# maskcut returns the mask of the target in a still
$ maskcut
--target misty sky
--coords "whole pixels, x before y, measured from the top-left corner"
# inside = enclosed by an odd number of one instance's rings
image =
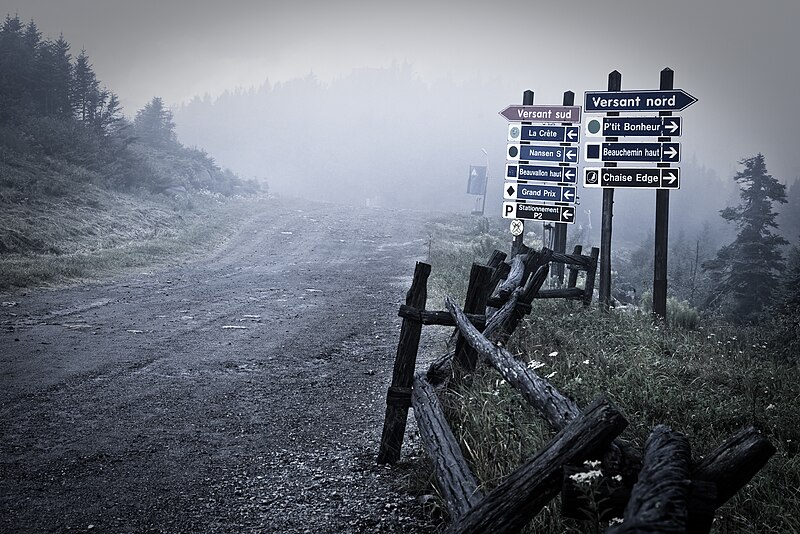
[[[379,2],[375,1],[303,2],[188,0],[1,0],[0,11],[36,21],[45,36],[56,37],[61,31],[76,52],[85,47],[100,80],[120,96],[129,117],[155,94],[174,107],[196,95],[217,95],[227,89],[279,82],[313,73],[322,81],[340,79],[356,67],[385,67],[394,62],[408,62],[424,81],[444,76],[466,83],[475,79],[495,81],[508,92],[505,100],[484,103],[492,112],[517,102],[523,89],[534,89],[537,104],[560,104],[562,91],[574,90],[581,105],[584,90],[605,90],[608,71],[620,70],[623,89],[657,89],[659,71],[667,65],[675,70],[675,85],[699,98],[699,102],[684,112],[684,160],[693,154],[722,175],[730,177],[737,160],[760,151],[766,155],[769,171],[784,182],[800,176],[795,133],[800,122],[797,98],[800,81],[800,34],[795,27],[800,21],[800,0],[717,0],[656,2],[651,0],[488,2]],[[447,114],[469,111],[454,108],[431,120],[446,120]],[[498,117],[498,135],[505,136],[505,122]]]

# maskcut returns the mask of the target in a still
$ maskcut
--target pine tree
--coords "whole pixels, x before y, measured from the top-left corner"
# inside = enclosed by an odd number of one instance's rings
[[[70,103],[70,96],[72,69],[72,63],[69,44],[62,36],[56,41],[44,41],[38,48],[34,68],[36,83],[35,94],[37,110],[42,115],[62,117],[63,118],[72,117],[72,109]]]
[[[739,162],[745,167],[733,177],[739,185],[741,202],[737,207],[728,207],[719,212],[724,219],[737,225],[739,229],[736,239],[730,244],[721,248],[714,259],[703,263],[703,269],[717,275],[714,292],[707,303],[729,301],[731,306],[726,310],[731,319],[737,322],[752,322],[760,319],[772,303],[774,291],[778,288],[784,265],[780,247],[788,243],[784,238],[772,232],[778,226],[772,204],[776,202],[786,203],[785,186],[768,174],[763,154],[759,154]]]
[[[175,125],[172,112],[164,106],[162,99],[159,97],[154,97],[145,107],[137,112],[134,122],[134,128],[137,136],[144,141],[157,146],[162,146],[174,143],[177,139],[174,131]]]
[[[99,85],[85,50],[82,50],[76,59],[72,75],[70,89],[70,101],[75,117],[82,122],[88,124],[92,124],[99,99]]]
[[[12,117],[15,111],[22,111],[29,107],[31,100],[28,92],[33,64],[33,54],[26,42],[24,27],[18,16],[12,17],[7,15],[0,29],[0,120],[6,120]]]

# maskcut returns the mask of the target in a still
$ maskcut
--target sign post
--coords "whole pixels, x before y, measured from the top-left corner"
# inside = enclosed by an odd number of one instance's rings
[[[574,185],[578,174],[580,129],[581,108],[574,105],[574,92],[564,92],[563,106],[533,106],[533,91],[526,91],[523,96],[523,105],[510,105],[498,113],[509,121],[505,179],[513,182],[505,182],[504,193],[503,217],[516,219],[511,228],[515,237],[511,253],[518,251],[522,242],[524,220],[535,220],[543,222],[543,240],[546,240],[546,230],[553,228],[552,222],[556,223],[556,232],[552,233],[553,244],[549,245],[562,253],[566,245],[566,224],[575,223],[575,204],[577,200],[577,191]]]
[[[606,113],[606,117],[588,118],[585,127],[586,137],[603,137],[602,142],[586,143],[585,158],[590,164],[596,162],[597,167],[584,167],[584,187],[600,187],[604,189],[599,288],[601,305],[610,306],[610,274],[611,214],[613,202],[613,187],[656,189],[655,238],[653,292],[653,315],[664,320],[666,313],[669,190],[680,188],[680,169],[670,165],[680,161],[680,144],[673,142],[673,138],[682,135],[682,118],[672,116],[673,112],[680,111],[695,103],[698,99],[683,90],[673,88],[674,72],[667,67],[661,71],[659,90],[621,91],[620,84],[621,76],[615,71],[610,74],[608,91],[586,91],[584,112]],[[658,112],[658,116],[636,117],[619,117],[619,112]],[[619,142],[618,137],[656,137],[657,141]],[[652,163],[655,167],[618,167],[618,162],[625,164]]]
[[[611,253],[614,188],[603,188],[602,212],[600,261],[599,274],[599,302],[604,309],[608,309],[611,301]],[[621,73],[615,70],[608,75],[608,91],[621,91]],[[607,137],[606,142],[617,142],[617,137]],[[607,116],[615,116],[619,114],[613,110],[608,112]],[[608,163],[608,167],[616,167],[616,163]],[[586,101],[590,100],[587,96]]]
[[[653,314],[662,320],[666,318],[667,282],[668,229],[669,209],[669,189],[658,189],[656,193],[655,224],[654,267],[653,296]],[[674,72],[670,68],[666,68],[661,71],[660,78],[660,90],[673,90]],[[667,117],[671,115],[670,111],[659,112],[660,117]]]

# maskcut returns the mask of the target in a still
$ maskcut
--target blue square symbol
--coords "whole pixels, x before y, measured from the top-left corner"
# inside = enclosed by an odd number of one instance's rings
[[[516,178],[517,176],[517,166],[513,165],[509,165],[508,167],[507,165],[507,177],[512,178]]]

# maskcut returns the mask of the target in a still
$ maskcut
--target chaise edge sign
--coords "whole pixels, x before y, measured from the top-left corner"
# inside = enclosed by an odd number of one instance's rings
[[[580,106],[559,106],[537,105],[510,105],[498,113],[511,122],[563,123],[581,123],[581,110]]]
[[[642,90],[620,91],[585,91],[584,111],[590,113],[656,111],[660,112],[681,111],[699,100],[680,88],[673,90]]]

